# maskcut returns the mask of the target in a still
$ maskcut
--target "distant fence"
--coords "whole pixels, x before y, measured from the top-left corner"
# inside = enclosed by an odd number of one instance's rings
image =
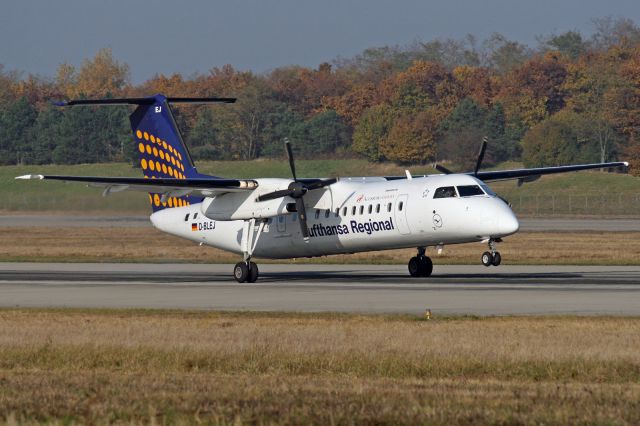
[[[511,203],[513,209],[515,213],[531,216],[564,215],[593,215],[597,216],[618,215],[640,215],[640,193],[631,194],[627,193],[613,193],[603,194],[565,195],[505,195],[504,198]]]

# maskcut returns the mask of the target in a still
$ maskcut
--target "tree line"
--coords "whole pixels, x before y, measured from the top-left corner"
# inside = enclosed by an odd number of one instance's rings
[[[569,163],[607,161],[622,158],[630,160],[636,173],[640,164],[640,28],[630,19],[594,19],[594,33],[588,38],[576,31],[539,37],[535,49],[495,33],[481,42],[471,36],[368,49],[352,58],[339,58],[312,68],[291,65],[260,74],[234,69],[230,64],[190,77],[158,74],[141,84],[131,84],[128,65],[117,60],[109,49],[102,49],[78,68],[62,63],[52,79],[0,69],[0,164],[67,164],[132,160],[135,156],[128,119],[129,106],[93,108],[83,107],[57,108],[50,103],[54,99],[149,96],[158,92],[172,96],[237,96],[236,105],[174,106],[175,117],[195,159],[238,160],[283,156],[282,139],[289,137],[299,158],[328,158],[362,156],[373,162],[392,161],[405,164],[450,163],[454,169],[467,169],[473,162],[482,136],[490,137],[487,162],[522,161],[527,167]]]

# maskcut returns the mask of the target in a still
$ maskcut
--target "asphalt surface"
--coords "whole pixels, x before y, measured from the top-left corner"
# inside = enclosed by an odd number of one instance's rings
[[[0,215],[0,227],[106,227],[152,227],[148,217],[144,215],[136,216],[84,216],[62,215]],[[586,230],[597,231],[640,231],[640,218],[620,219],[585,219],[563,218],[520,218],[520,231],[582,231]]]
[[[487,268],[480,266],[435,266],[432,277],[416,279],[408,277],[406,267],[394,265],[260,265],[260,280],[254,284],[238,284],[231,277],[232,265],[140,264],[82,264],[0,263],[0,307],[82,307],[286,311],[317,312],[321,311],[422,314],[428,307],[433,313],[493,315],[523,314],[640,315],[640,266],[626,267],[542,266],[506,266]]]

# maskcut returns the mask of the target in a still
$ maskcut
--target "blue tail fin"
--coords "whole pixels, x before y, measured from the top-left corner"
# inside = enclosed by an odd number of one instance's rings
[[[140,162],[145,178],[174,178],[179,179],[208,177],[199,173],[194,165],[190,155],[177,126],[166,97],[157,95],[152,98],[153,103],[139,105],[130,117],[131,125],[139,154]],[[161,194],[149,193],[150,201],[154,212],[168,207],[179,207],[202,201],[202,197],[187,196],[177,197],[170,197],[163,202]]]
[[[168,98],[160,94],[151,97],[143,98],[130,98],[87,100],[76,100],[54,103],[60,106],[85,105],[139,105],[130,117],[130,121],[139,156],[140,162],[145,178],[153,179],[158,178],[172,178],[177,179],[204,178],[213,177],[198,173],[180,133],[169,105],[171,103],[209,103],[216,102],[231,103],[235,102],[235,98]],[[194,203],[201,202],[203,198],[188,195],[162,198],[162,194],[150,193],[149,197],[154,212],[169,207],[180,207]]]

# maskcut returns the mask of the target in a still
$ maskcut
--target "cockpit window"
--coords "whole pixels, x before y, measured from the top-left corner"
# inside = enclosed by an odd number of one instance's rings
[[[482,188],[486,194],[493,197],[497,196],[497,195],[491,188],[486,185],[481,185]]]
[[[460,195],[460,197],[467,197],[472,196],[485,195],[481,188],[477,185],[466,185],[462,186],[458,186],[457,188]]]
[[[457,195],[454,187],[452,186],[450,187],[441,187],[437,189],[436,190],[434,194],[434,199],[439,198],[448,198],[457,197]]]

